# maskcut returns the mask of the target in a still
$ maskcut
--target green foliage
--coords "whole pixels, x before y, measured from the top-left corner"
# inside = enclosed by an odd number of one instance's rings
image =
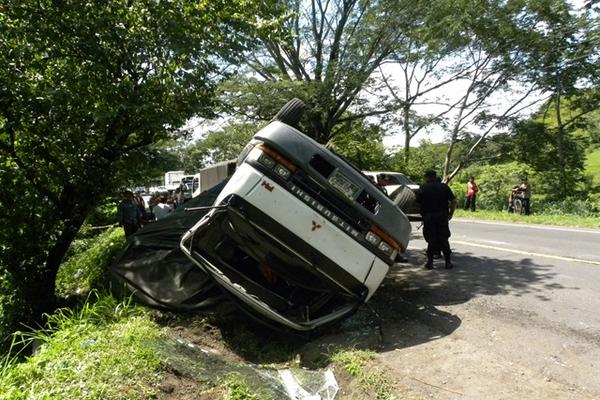
[[[472,218],[488,220],[506,221],[512,223],[525,223],[549,225],[562,226],[579,227],[600,229],[600,219],[598,216],[588,217],[564,213],[558,215],[534,214],[527,216],[519,214],[509,213],[505,211],[480,210],[475,213],[458,209],[455,214],[455,217],[464,218]]]
[[[156,325],[147,318],[141,310],[126,302],[120,303],[111,296],[102,295],[85,303],[80,310],[61,309],[49,316],[47,328],[22,337],[24,341],[35,341],[39,346],[34,355],[22,362],[9,358],[0,372],[0,399],[12,400],[27,399],[140,399],[155,395],[147,390],[149,379],[155,379],[160,365],[159,359],[147,344],[157,339],[161,334]]]
[[[348,160],[361,170],[388,170],[390,167],[389,156],[385,153],[385,148],[382,142],[383,136],[382,132],[377,126],[364,124],[357,121],[342,125],[328,143],[328,147]]]
[[[10,335],[19,328],[19,322],[22,314],[27,308],[22,299],[17,296],[14,283],[11,276],[0,270],[0,354],[2,354],[3,350],[7,347],[10,341]]]
[[[230,374],[224,378],[222,383],[227,389],[225,400],[271,400],[254,392],[241,376],[237,374]]]
[[[212,116],[215,102],[214,90],[221,78],[222,60],[239,61],[255,40],[257,33],[273,29],[272,2],[237,0],[219,0],[200,2],[191,0],[157,1],[152,0],[103,2],[6,0],[0,9],[0,167],[0,206],[7,211],[0,216],[0,224],[4,227],[0,233],[0,268],[11,276],[18,292],[31,306],[33,315],[23,314],[23,318],[38,317],[53,307],[55,278],[60,262],[87,216],[102,198],[127,175],[138,178],[136,164],[157,162],[152,145],[163,140],[181,136],[179,128],[193,115]]]
[[[236,159],[239,154],[255,133],[260,129],[260,125],[247,123],[243,124],[239,123],[232,123],[219,130],[208,133],[206,137],[182,149],[180,153],[182,161],[182,166],[185,171],[192,173],[212,164],[222,161]]]
[[[416,182],[422,182],[423,178],[424,172],[431,169],[435,170],[440,173],[444,163],[445,151],[448,144],[442,143],[434,143],[423,140],[418,147],[411,149],[411,155],[408,164],[404,163],[402,151],[397,152],[392,158],[392,169],[403,173],[409,176]]]
[[[86,296],[92,290],[101,287],[106,277],[106,271],[108,267],[112,262],[115,256],[122,248],[125,243],[123,228],[117,227],[109,229],[97,236],[86,239],[80,239],[84,242],[80,244],[77,240],[73,242],[73,245],[86,250],[75,253],[62,264],[58,272],[56,280],[56,293],[59,297],[66,298],[73,296]]]
[[[569,195],[568,190],[572,192],[578,188],[577,184],[583,181],[584,154],[585,143],[572,134],[572,129],[559,132],[556,126],[556,119],[542,114],[531,120],[523,121],[516,125],[513,141],[513,157],[532,166],[536,171],[541,172],[547,177],[546,185],[549,189],[548,192],[555,193],[560,198]]]
[[[548,215],[555,215],[559,216],[561,215],[570,216],[575,215],[583,217],[600,217],[600,209],[596,204],[584,199],[572,197],[570,197],[557,201],[541,201],[535,203],[535,212],[538,213]]]
[[[117,223],[118,219],[118,215],[117,211],[118,201],[115,197],[108,197],[91,212],[88,216],[86,220],[86,224],[93,226],[103,226]]]
[[[152,186],[153,182],[157,177],[161,182],[165,171],[178,170],[183,169],[177,151],[173,148],[174,144],[174,140],[169,140],[131,151],[123,155],[122,159],[117,161],[115,165],[115,175],[112,180],[120,184],[114,185],[108,195],[117,195],[116,190],[120,187],[129,187],[141,185]]]
[[[378,113],[387,111],[387,105],[381,105],[375,112],[369,103],[359,98],[359,93],[367,85],[372,74],[382,62],[390,57],[400,41],[406,38],[407,26],[415,24],[420,12],[427,9],[409,1],[393,2],[323,1],[308,2],[295,0],[282,3],[286,5],[288,13],[282,27],[283,35],[276,37],[272,34],[258,36],[260,46],[246,61],[251,79],[237,79],[223,91],[226,100],[237,113],[255,118],[270,119],[292,94],[305,101],[308,107],[304,127],[306,133],[321,143],[327,143],[338,124],[348,120],[346,113],[351,105],[360,106],[360,115],[351,118],[361,118],[373,112]]]
[[[474,166],[468,169],[464,170],[451,181],[450,186],[457,198],[459,208],[463,206],[466,195],[466,188],[467,182],[470,176],[474,176],[479,188],[477,196],[477,209],[500,210],[508,209],[508,198],[511,188],[515,185],[520,184],[522,178],[527,177],[532,188],[532,192],[535,194],[537,190],[540,177],[538,175],[529,173],[529,168],[527,165],[514,162],[502,164]]]
[[[585,171],[587,175],[591,176],[593,179],[593,185],[597,187],[600,186],[600,148],[596,148],[589,152],[586,157],[585,167]]]

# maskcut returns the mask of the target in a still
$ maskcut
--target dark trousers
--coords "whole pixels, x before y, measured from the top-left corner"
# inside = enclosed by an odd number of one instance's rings
[[[464,208],[466,210],[471,209],[471,211],[475,211],[476,209],[476,194],[474,194],[470,196],[467,196],[465,201]]]
[[[447,215],[423,215],[423,232],[424,238],[428,244],[427,249],[427,254],[428,262],[433,262],[433,256],[441,251],[443,254],[446,262],[450,262],[451,258],[451,251],[448,239],[451,235],[449,228],[448,217]]]
[[[126,239],[127,238],[133,234],[138,230],[138,224],[136,223],[129,223],[125,222],[124,224],[123,222],[123,227],[125,235]]]
[[[529,215],[530,211],[530,199],[528,198],[523,198],[522,201],[523,208],[525,215]]]

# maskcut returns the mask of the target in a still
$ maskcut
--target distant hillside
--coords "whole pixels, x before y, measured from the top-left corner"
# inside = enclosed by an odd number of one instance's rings
[[[588,175],[592,175],[594,180],[593,181],[596,187],[600,186],[600,148],[596,148],[593,152],[588,153],[585,164],[585,173]]]

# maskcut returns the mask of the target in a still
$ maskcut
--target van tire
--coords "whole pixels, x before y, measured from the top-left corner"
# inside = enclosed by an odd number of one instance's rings
[[[305,110],[305,103],[301,100],[297,98],[293,98],[284,105],[277,113],[273,119],[294,127],[297,127],[299,122],[303,115]]]
[[[394,203],[404,212],[406,212],[412,209],[416,201],[416,197],[413,191],[409,188],[405,186],[401,186],[401,187],[395,190],[390,196]]]

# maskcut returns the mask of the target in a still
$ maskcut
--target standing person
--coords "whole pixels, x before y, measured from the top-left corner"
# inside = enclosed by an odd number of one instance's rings
[[[523,207],[525,215],[529,215],[530,211],[531,186],[529,185],[528,180],[527,178],[524,178],[521,183],[519,187],[519,189],[522,193]]]
[[[123,200],[118,204],[118,222],[124,228],[125,236],[127,238],[137,231],[141,222],[141,212],[132,192],[128,190],[124,192]]]
[[[478,188],[477,184],[476,184],[473,176],[471,176],[467,184],[467,191],[466,198],[464,206],[464,209],[467,210],[469,209],[474,212],[476,209],[476,195],[479,189]]]
[[[140,210],[141,216],[140,222],[140,226],[147,221],[146,209],[146,205],[144,200],[138,191],[134,195],[134,199]]]
[[[165,217],[171,212],[173,211],[172,207],[168,204],[167,205],[167,200],[165,197],[161,197],[158,203],[158,204],[155,205],[154,210],[154,214],[157,221]]]
[[[441,250],[445,260],[445,268],[449,269],[454,267],[451,261],[451,251],[448,239],[450,238],[449,222],[456,208],[456,200],[454,194],[448,185],[436,181],[436,172],[431,170],[425,173],[426,184],[422,185],[417,194],[417,200],[421,206],[421,212],[423,219],[423,232],[424,238],[428,244],[427,249],[427,261],[424,268],[433,269],[433,256]]]

